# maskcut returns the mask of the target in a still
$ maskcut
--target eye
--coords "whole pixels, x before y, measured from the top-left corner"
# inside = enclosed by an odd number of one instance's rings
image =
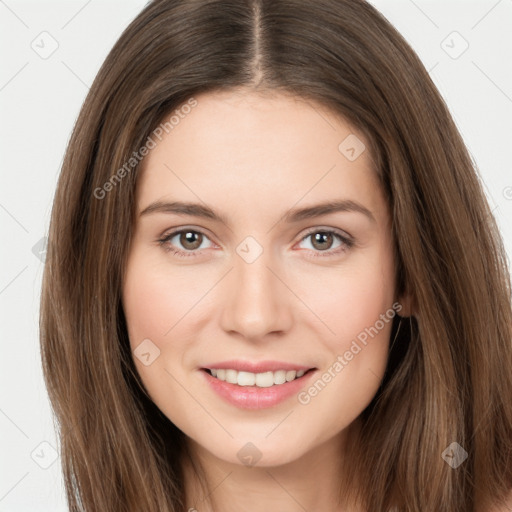
[[[205,240],[209,240],[205,234],[200,231],[192,229],[181,229],[167,234],[162,238],[158,240],[160,244],[165,250],[177,255],[180,257],[190,257],[196,256],[201,252],[197,250],[200,249],[202,244]],[[176,238],[176,243],[182,244],[181,245],[185,250],[176,248],[174,243],[171,241]],[[202,247],[202,249],[209,248],[207,247]]]
[[[183,228],[167,234],[157,241],[163,247],[165,251],[170,252],[180,257],[194,257],[199,255],[202,249],[209,248],[202,246],[204,242],[210,240],[203,232],[193,229]],[[313,252],[312,257],[327,257],[339,254],[347,251],[354,245],[354,241],[346,235],[332,229],[323,229],[315,228],[302,238],[301,242],[311,238],[311,245]],[[332,248],[336,239],[339,241],[337,246],[333,249]],[[181,245],[182,249],[176,247],[177,244]]]
[[[311,246],[314,252],[311,256],[315,257],[326,257],[336,255],[347,251],[354,245],[354,241],[344,234],[341,233],[336,230],[315,228],[303,237],[301,242],[311,238]],[[332,248],[336,239],[339,239],[339,245],[333,249]]]

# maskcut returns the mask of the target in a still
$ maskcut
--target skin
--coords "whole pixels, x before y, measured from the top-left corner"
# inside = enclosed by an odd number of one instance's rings
[[[246,411],[224,401],[207,386],[199,368],[213,362],[231,359],[286,361],[318,368],[320,377],[367,327],[371,326],[398,300],[402,306],[400,316],[409,315],[409,297],[397,297],[395,292],[390,213],[367,150],[351,162],[337,148],[350,133],[367,143],[356,129],[319,105],[283,94],[267,96],[241,90],[195,96],[199,104],[145,156],[137,192],[138,213],[155,201],[189,201],[205,204],[224,215],[229,224],[203,218],[160,212],[139,215],[129,253],[123,289],[123,300],[132,351],[146,338],[161,352],[148,367],[134,356],[135,365],[153,401],[188,437],[192,453],[204,465],[216,511],[256,511],[341,510],[336,501],[337,483],[344,470],[343,451],[350,433],[358,430],[358,417],[376,394],[387,364],[391,321],[305,406],[295,396],[272,408]],[[338,212],[290,224],[281,220],[287,210],[337,199],[350,199],[364,205],[375,217],[374,223],[360,212]],[[194,257],[181,257],[165,250],[158,240],[175,228],[183,227],[199,232],[196,245],[179,234],[166,244],[179,250],[199,253]],[[212,510],[187,466],[188,506],[203,512]],[[336,237],[316,244],[309,230],[338,230],[354,239],[354,247],[335,253],[343,243]],[[235,251],[246,236],[253,236],[264,252],[250,264]],[[262,455],[254,468],[242,464],[236,453],[250,441]]]

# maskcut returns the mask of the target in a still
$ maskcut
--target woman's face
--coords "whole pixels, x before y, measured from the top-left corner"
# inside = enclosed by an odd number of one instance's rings
[[[253,93],[228,92],[198,95],[196,105],[159,139],[144,160],[137,196],[137,223],[130,250],[123,289],[123,303],[136,367],[150,396],[163,413],[204,451],[226,462],[272,466],[290,462],[341,434],[363,411],[377,391],[385,371],[395,298],[391,227],[388,208],[361,134],[318,105],[287,96],[263,97]],[[342,202],[341,208],[325,207]]]

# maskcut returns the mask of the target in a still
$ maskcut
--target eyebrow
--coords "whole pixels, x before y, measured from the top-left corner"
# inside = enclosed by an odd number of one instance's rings
[[[376,220],[371,211],[361,204],[352,200],[335,200],[301,208],[292,208],[283,215],[282,220],[289,223],[296,223],[303,220],[310,219],[338,212],[355,212],[363,214],[372,222],[376,224]],[[205,218],[223,223],[229,225],[228,219],[223,215],[203,204],[177,201],[169,202],[156,201],[141,211],[140,216],[155,213],[168,213],[182,215],[188,215],[200,218]]]

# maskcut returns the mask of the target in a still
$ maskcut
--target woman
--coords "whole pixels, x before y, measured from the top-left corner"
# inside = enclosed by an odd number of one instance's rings
[[[393,27],[368,3],[354,0],[286,1],[150,1],[122,35],[102,66],[79,116],[64,161],[53,208],[42,296],[41,323],[42,358],[48,390],[60,427],[63,469],[70,510],[221,511],[242,510],[447,511],[511,511],[512,467],[512,317],[509,272],[501,239],[470,157],[444,103],[418,57]]]

